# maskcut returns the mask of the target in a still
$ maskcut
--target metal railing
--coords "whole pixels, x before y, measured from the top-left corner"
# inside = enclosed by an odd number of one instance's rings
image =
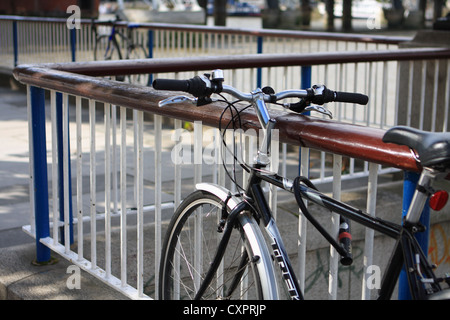
[[[364,91],[372,97],[366,109],[344,104],[335,104],[331,110],[336,119],[347,122],[386,128],[396,123],[396,111],[386,101],[395,101],[398,81],[393,70],[397,68],[396,62],[375,60],[358,63],[345,63],[345,51],[371,52],[383,50],[397,49],[401,43],[412,39],[408,37],[388,37],[384,36],[300,31],[263,30],[185,25],[155,24],[130,24],[126,22],[115,22],[117,31],[127,35],[126,30],[130,30],[134,41],[147,49],[150,58],[198,57],[228,57],[244,54],[293,54],[294,59],[299,55],[305,55],[306,59],[329,52],[343,52],[343,59],[331,63],[314,65],[290,66],[281,65],[263,68],[269,64],[262,63],[260,68],[250,70],[246,68],[226,74],[228,79],[232,79],[235,85],[245,91],[269,84],[276,89],[289,87],[293,88],[308,87],[315,83],[325,83],[329,86],[342,91]],[[68,29],[66,19],[48,18],[36,18],[12,16],[0,16],[0,33],[6,45],[0,48],[0,64],[6,68],[12,68],[19,64],[54,62],[88,62],[93,60],[97,40],[93,31],[93,22],[99,34],[110,34],[113,23],[106,21],[81,20],[80,29]],[[368,175],[367,165],[359,172],[355,172],[354,162],[352,159],[346,178]],[[316,175],[323,181],[331,181],[330,172],[325,172],[323,163],[326,157],[322,153],[320,170]],[[175,67],[169,77],[190,77],[192,73],[181,72]],[[388,95],[380,94],[387,91]]]
[[[240,68],[251,68],[250,74],[256,75],[258,68],[281,67],[289,71],[292,66],[319,66],[415,60],[439,60],[441,67],[450,57],[450,50],[432,49],[407,49],[393,51],[334,53],[304,55],[256,55],[147,60],[98,63],[78,63],[20,66],[15,69],[14,76],[29,87],[30,154],[32,166],[32,215],[30,225],[23,228],[37,239],[38,259],[45,260],[49,254],[47,246],[132,298],[155,297],[161,239],[165,224],[164,207],[174,208],[181,202],[183,191],[180,181],[184,174],[182,165],[162,159],[164,150],[174,145],[166,145],[162,123],[165,116],[176,119],[171,129],[181,129],[182,121],[194,121],[194,155],[202,152],[204,126],[217,127],[223,106],[216,104],[188,110],[186,104],[174,105],[169,108],[159,108],[157,102],[168,95],[140,85],[127,84],[93,76],[115,76],[132,73],[195,72],[217,68],[229,69],[231,84],[239,87]],[[381,143],[383,129],[328,120],[291,115],[279,110],[273,110],[278,123],[280,143],[302,146],[302,172],[308,171],[308,149],[322,151],[333,154],[333,197],[340,198],[342,156],[367,161],[369,175],[368,214],[375,214],[377,176],[381,166],[397,168],[413,172],[418,171],[417,164],[408,149]],[[305,240],[305,224],[300,217],[298,230],[299,244],[298,248],[300,280],[305,283],[304,265],[306,253]],[[45,122],[45,90],[50,90],[51,128],[51,145],[46,143]],[[198,183],[209,169],[217,181],[224,182],[219,169],[196,167],[192,180]],[[115,235],[112,222],[117,215],[120,238],[118,242],[120,263],[113,261],[115,249],[111,242]],[[241,116],[244,129],[258,129],[256,115],[247,110]],[[336,299],[337,277],[336,259],[330,263],[330,294]],[[170,192],[163,192],[163,178],[169,167],[173,168],[174,184]],[[150,231],[144,232],[144,213],[147,209],[151,211]],[[368,232],[365,240],[368,245],[365,259],[371,262],[370,248],[374,235]],[[47,148],[51,148],[51,178],[47,178]],[[135,232],[129,232],[132,223],[125,212],[135,214]],[[271,190],[272,205],[276,208],[277,190]],[[77,249],[72,251],[70,244],[75,234],[77,239]],[[144,122],[144,114],[154,114],[153,122]],[[75,97],[75,117],[68,97]],[[83,104],[87,105],[89,121],[85,120]],[[103,230],[97,230],[98,219],[104,222]],[[82,221],[90,222],[90,231],[85,230]],[[363,298],[370,298],[370,291],[364,289]],[[153,152],[152,160],[148,160],[149,149]],[[134,176],[132,183],[126,178],[130,175]],[[97,118],[103,118],[103,124],[98,123]],[[450,81],[447,73],[446,89]],[[145,166],[154,163],[150,170]],[[132,115],[127,114],[127,110],[133,110]],[[131,262],[136,265],[132,268],[128,267]],[[150,125],[151,135],[146,134]],[[136,269],[130,277],[130,269]],[[131,246],[131,237],[136,237]],[[77,222],[76,232],[73,224]],[[48,190],[49,181],[53,182]]]
[[[263,53],[283,53],[294,52],[301,53],[346,51],[351,50],[361,51],[396,48],[399,43],[412,39],[408,37],[391,37],[372,35],[363,35],[336,33],[273,30],[198,26],[192,25],[176,25],[157,23],[144,23],[140,24],[123,22],[116,22],[117,29],[122,32],[131,25],[133,30],[133,40],[148,49],[148,55],[152,58],[209,55],[221,55]],[[2,40],[2,48],[0,48],[1,66],[11,68],[19,64],[32,63],[83,61],[91,61],[94,57],[93,53],[96,41],[92,28],[95,22],[100,34],[109,34],[112,26],[112,22],[82,19],[80,23],[80,29],[67,29],[67,19],[12,16],[0,16],[0,33]]]

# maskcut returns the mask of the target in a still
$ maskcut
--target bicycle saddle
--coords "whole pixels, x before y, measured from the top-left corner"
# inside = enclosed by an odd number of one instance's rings
[[[437,167],[450,168],[450,132],[445,132],[441,133],[435,132],[428,132],[413,128],[404,126],[397,126],[388,130],[383,137],[383,142],[388,142],[407,146],[413,149],[417,152],[420,162],[423,167]]]

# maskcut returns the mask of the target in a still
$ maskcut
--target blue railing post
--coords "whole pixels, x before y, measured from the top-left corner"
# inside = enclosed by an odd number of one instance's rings
[[[301,69],[301,89],[311,88],[311,66],[302,66]],[[299,163],[298,169],[298,173],[300,176],[301,172],[301,163]],[[301,159],[301,153],[302,149],[300,146],[299,151],[299,159]],[[303,114],[309,115],[310,113],[311,112],[306,112]],[[309,164],[308,167],[309,169]]]
[[[65,209],[64,202],[65,198],[64,193],[64,168],[63,129],[63,95],[60,93],[56,93],[56,109],[57,141],[58,163],[58,181],[59,203],[60,221],[65,222]],[[69,243],[73,244],[74,241],[73,236],[73,221],[72,198],[70,195],[72,194],[72,188],[70,179],[71,175],[71,165],[69,160],[68,167],[68,173],[69,181],[68,185],[69,189],[69,224],[70,236]],[[60,227],[60,233],[61,243],[65,245],[65,238],[64,227]],[[70,158],[70,144],[69,142],[67,152]],[[70,137],[68,136],[67,138],[70,143]],[[67,113],[67,117],[69,116]]]
[[[405,172],[404,176],[403,197],[402,214],[402,218],[406,216],[415,191],[417,183],[421,175],[411,172]],[[425,231],[417,233],[415,236],[420,245],[422,250],[427,257],[428,253],[429,236],[430,216],[430,211],[429,206],[427,202],[424,208],[420,219],[420,223],[426,227]],[[411,298],[409,286],[406,271],[403,266],[399,279],[398,298],[400,300],[410,300]]]
[[[14,59],[14,66],[15,68],[18,64],[18,34],[17,25],[17,21],[13,21],[12,23],[13,31],[13,41]]]
[[[75,62],[76,60],[76,28],[73,28],[69,30],[70,34],[70,38],[71,52],[71,56],[72,62]]]
[[[153,55],[154,39],[154,30],[149,29],[148,32],[148,58],[153,59]],[[149,86],[152,84],[153,80],[153,74],[150,74],[149,77],[147,85]]]
[[[263,52],[263,38],[262,36],[258,36],[257,41],[257,54],[262,54]],[[257,71],[257,78],[256,85],[257,83],[257,88],[261,88],[262,84],[262,68],[258,68]]]
[[[35,225],[36,247],[36,262],[40,263],[50,261],[50,249],[41,243],[40,239],[45,238],[49,236],[49,217],[47,163],[47,159],[45,121],[45,97],[43,89],[35,87],[30,87],[31,103],[31,114],[32,136],[32,142],[33,158],[34,196]]]
[[[301,89],[311,88],[311,66],[302,66],[301,69]]]

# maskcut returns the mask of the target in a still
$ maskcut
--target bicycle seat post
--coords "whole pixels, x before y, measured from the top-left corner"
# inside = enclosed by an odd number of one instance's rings
[[[414,226],[419,222],[423,209],[428,198],[432,192],[432,183],[436,177],[437,173],[436,171],[430,168],[425,167],[422,171],[415,191],[408,210],[405,221],[408,224]]]

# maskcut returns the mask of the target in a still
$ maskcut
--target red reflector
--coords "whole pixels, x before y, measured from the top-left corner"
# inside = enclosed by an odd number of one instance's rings
[[[446,204],[448,199],[448,194],[446,191],[442,190],[435,192],[430,198],[429,204],[432,209],[436,211],[438,211],[442,209]]]

